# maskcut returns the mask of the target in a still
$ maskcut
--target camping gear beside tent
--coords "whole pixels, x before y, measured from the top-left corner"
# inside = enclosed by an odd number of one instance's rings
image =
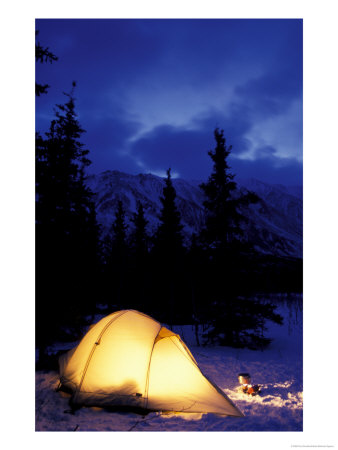
[[[178,335],[164,327],[160,323],[148,316],[135,310],[122,310],[114,313],[102,319],[89,330],[78,346],[61,356],[59,360],[61,385],[72,392],[72,406],[128,406],[163,411],[217,413],[232,416],[242,417],[243,415],[223,391],[208,379],[200,370],[194,358],[187,347]]]
[[[238,390],[244,393],[249,395],[254,396],[259,394],[261,390],[261,386],[259,385],[241,385]]]
[[[239,383],[243,385],[247,385],[251,383],[251,378],[249,374],[250,373],[241,373],[237,375],[239,376],[238,377]]]
[[[239,375],[238,373],[238,378],[239,382],[241,385],[238,390],[246,394],[253,395],[257,395],[261,390],[261,386],[257,385],[252,385],[251,382],[251,378],[249,373],[240,373]]]

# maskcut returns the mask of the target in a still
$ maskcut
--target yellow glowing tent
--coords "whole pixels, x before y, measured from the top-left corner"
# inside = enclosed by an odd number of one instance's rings
[[[162,326],[159,322],[144,314],[134,310],[122,310],[114,313],[102,319],[89,330],[77,347],[62,355],[59,360],[61,385],[73,392],[72,402],[74,406],[86,405],[99,406],[130,406],[162,411],[208,412],[236,416],[244,416],[225,394],[225,393],[203,375],[189,350],[178,335]]]

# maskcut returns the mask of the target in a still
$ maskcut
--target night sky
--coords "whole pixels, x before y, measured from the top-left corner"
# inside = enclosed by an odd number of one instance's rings
[[[141,19],[67,20],[36,20],[38,40],[43,47],[48,47],[60,59],[52,64],[36,64],[36,80],[51,85],[48,94],[36,99],[36,130],[46,131],[53,116],[54,105],[66,101],[62,93],[70,91],[73,79],[78,83],[75,94],[79,121],[86,132],[81,139],[90,151],[91,165],[88,172],[96,173],[106,170],[119,170],[129,173],[152,173],[162,176],[170,166],[175,176],[187,179],[206,179],[211,172],[211,161],[206,152],[214,147],[213,131],[215,127],[223,128],[228,142],[233,148],[230,164],[237,178],[253,177],[267,182],[294,185],[302,184],[302,20],[232,20],[228,19],[202,20],[147,20]]]

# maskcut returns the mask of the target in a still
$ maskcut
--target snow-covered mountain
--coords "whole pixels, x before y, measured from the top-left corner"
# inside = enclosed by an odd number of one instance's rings
[[[241,193],[250,190],[256,193],[259,197],[258,203],[249,206],[243,213],[249,220],[245,227],[245,233],[249,240],[254,243],[256,249],[264,253],[285,256],[302,257],[302,188],[298,186],[293,187],[278,185],[272,185],[253,179],[238,180],[238,188]],[[113,221],[118,200],[122,201],[126,210],[126,217],[129,222],[136,209],[137,201],[141,201],[145,210],[146,217],[149,222],[148,229],[150,233],[154,232],[159,222],[158,218],[161,207],[160,198],[162,194],[165,180],[152,174],[131,175],[117,171],[106,171],[97,175],[91,175],[88,179],[88,185],[95,194],[97,218],[102,227],[103,236],[109,231]],[[203,193],[199,187],[200,181],[189,181],[181,179],[172,179],[177,195],[177,205],[180,211],[185,232],[187,236],[194,232],[198,232],[202,225],[204,216],[203,203]]]

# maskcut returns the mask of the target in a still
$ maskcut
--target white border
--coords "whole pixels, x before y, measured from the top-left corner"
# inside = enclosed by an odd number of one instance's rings
[[[1,250],[2,273],[4,281],[1,286],[2,312],[2,378],[2,409],[6,416],[2,441],[8,440],[12,447],[59,448],[81,444],[85,448],[101,445],[103,439],[110,446],[136,446],[142,448],[160,444],[162,448],[190,446],[240,449],[256,447],[270,449],[289,448],[293,445],[332,445],[336,443],[336,398],[335,385],[328,382],[335,379],[336,352],[333,345],[336,319],[337,239],[337,154],[337,73],[336,52],[337,34],[334,1],[324,0],[320,2],[302,1],[249,1],[223,2],[211,0],[207,2],[177,0],[165,3],[157,1],[66,1],[50,2],[44,1],[13,1],[1,6],[1,39],[2,57],[1,84],[5,101],[1,102],[2,116],[1,191],[2,195]],[[34,433],[34,308],[34,164],[33,155],[34,149],[34,18],[82,18],[114,17],[129,18],[304,18],[304,59],[305,65],[304,88],[304,173],[305,195],[304,201],[305,285],[304,295],[305,311],[305,356],[304,433],[253,433],[249,432],[191,433],[76,433],[76,437],[63,433]]]

